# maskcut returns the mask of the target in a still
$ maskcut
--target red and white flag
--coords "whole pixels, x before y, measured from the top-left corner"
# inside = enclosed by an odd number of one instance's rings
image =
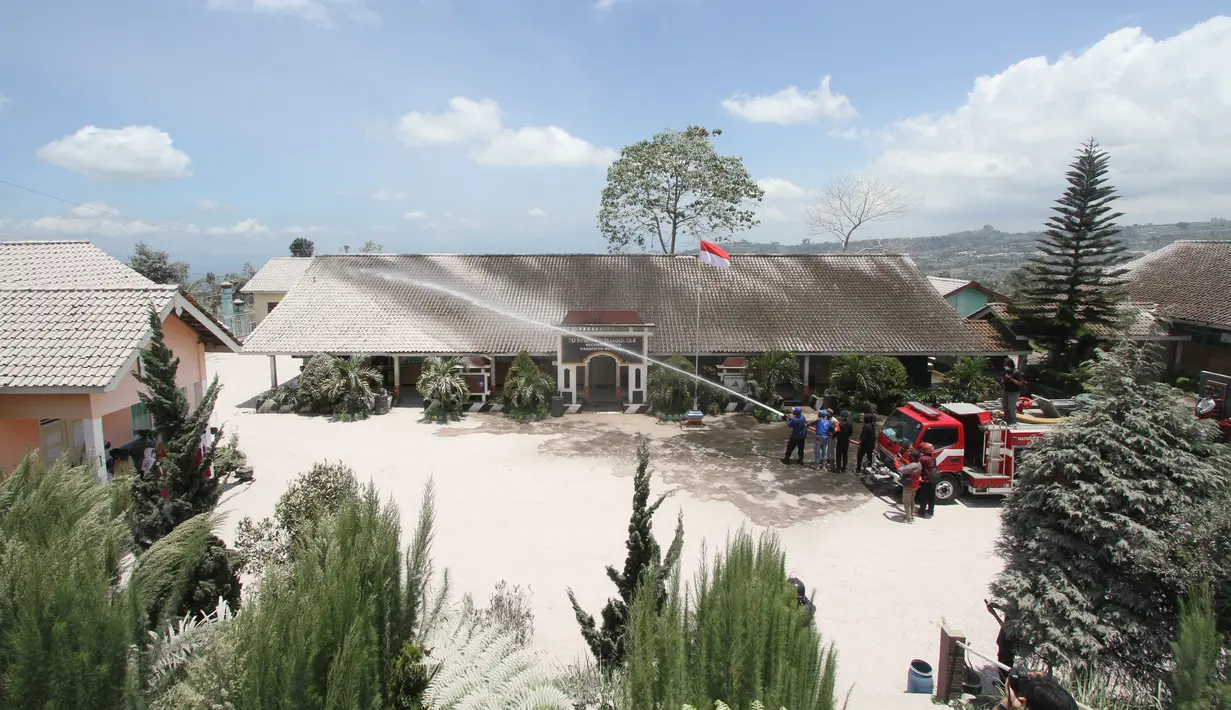
[[[705,240],[700,240],[700,247],[699,258],[701,262],[720,268],[730,268],[730,255],[726,251],[716,244]]]

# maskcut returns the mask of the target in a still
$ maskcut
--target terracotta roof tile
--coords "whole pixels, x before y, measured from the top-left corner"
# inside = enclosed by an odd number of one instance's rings
[[[312,263],[312,257],[273,257],[240,289],[240,293],[287,293],[295,283],[304,273]]]
[[[1181,240],[1127,264],[1127,287],[1134,301],[1158,304],[1162,314],[1171,319],[1210,324],[1231,328],[1231,255],[1231,241],[1213,241]]]
[[[569,255],[329,255],[315,257],[299,282],[246,340],[245,353],[512,353],[524,348],[535,353],[555,353],[557,337],[548,327],[529,325],[426,284],[471,295],[476,301],[553,326],[570,310],[633,311],[656,328],[650,339],[651,353],[693,353],[698,274],[695,256],[573,254]],[[756,353],[774,347],[800,352],[836,354],[850,352],[895,354],[982,353],[985,344],[931,286],[909,257],[898,255],[740,255],[733,256],[731,269],[701,268],[701,352]]]

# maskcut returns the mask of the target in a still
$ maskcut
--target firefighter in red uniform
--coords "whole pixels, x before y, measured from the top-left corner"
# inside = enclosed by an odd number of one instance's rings
[[[930,443],[925,442],[920,445],[920,455],[918,460],[921,467],[921,481],[918,493],[919,511],[919,517],[931,518],[934,512],[935,500],[935,471],[936,463],[934,446]]]

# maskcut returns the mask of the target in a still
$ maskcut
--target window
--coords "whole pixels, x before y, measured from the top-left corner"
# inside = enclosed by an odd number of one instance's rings
[[[635,368],[635,383],[634,387],[637,389],[641,389],[642,384],[641,381],[641,368]]]
[[[571,389],[570,376],[571,372],[571,368],[565,367],[563,374],[563,388],[567,390]]]
[[[932,444],[935,448],[939,449],[955,445],[959,439],[959,429],[956,427],[935,427],[927,430],[924,435],[924,441]]]
[[[921,423],[905,415],[901,411],[894,411],[887,419],[881,429],[885,436],[898,445],[907,447],[915,445],[922,427]]]
[[[130,407],[130,414],[134,436],[140,431],[144,429],[153,429],[153,422],[146,405],[140,402]]]
[[[272,301],[267,303],[267,314],[273,311],[279,302],[277,301]]]

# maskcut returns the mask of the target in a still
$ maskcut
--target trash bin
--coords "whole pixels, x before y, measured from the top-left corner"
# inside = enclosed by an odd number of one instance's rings
[[[911,662],[908,672],[907,687],[907,693],[930,694],[934,691],[934,684],[931,665],[920,659],[916,659]]]
[[[558,395],[551,398],[550,411],[552,417],[561,417],[564,415],[565,407],[564,397]]]

